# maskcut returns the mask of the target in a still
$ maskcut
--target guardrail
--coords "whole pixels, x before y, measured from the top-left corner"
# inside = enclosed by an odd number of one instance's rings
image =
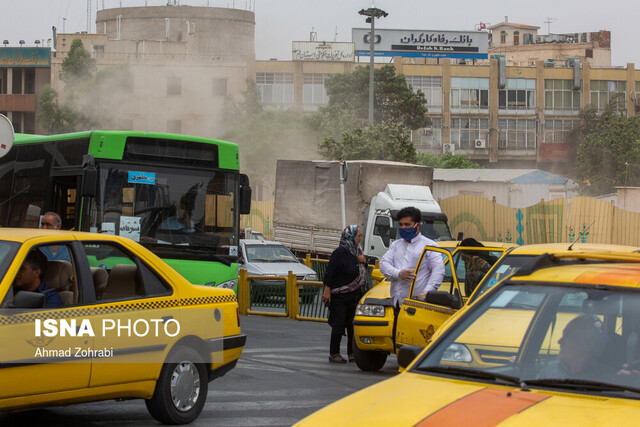
[[[240,313],[244,315],[248,314],[281,317],[287,317],[299,320],[326,322],[328,317],[328,310],[322,300],[322,296],[324,285],[322,281],[328,260],[314,259],[308,255],[305,259],[305,264],[314,269],[319,277],[319,281],[302,281],[298,282],[296,276],[290,271],[287,276],[262,276],[248,275],[246,269],[240,269],[238,277],[238,301]],[[365,287],[370,288],[375,285],[371,275],[374,268],[378,268],[378,262],[374,265],[368,265]]]

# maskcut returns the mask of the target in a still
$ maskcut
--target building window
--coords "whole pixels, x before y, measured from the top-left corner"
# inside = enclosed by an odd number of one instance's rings
[[[173,119],[172,120],[168,120],[166,121],[167,125],[167,132],[170,133],[180,134],[182,131],[181,124],[181,120],[177,120]]]
[[[212,96],[217,97],[222,97],[227,95],[227,79],[225,78],[214,78],[212,81]]]
[[[414,145],[417,151],[427,151],[431,149],[441,149],[442,141],[442,118],[431,118],[431,126],[413,131],[412,134]]]
[[[507,35],[506,31],[501,31],[500,34],[500,43],[502,44],[506,44]]]
[[[94,58],[99,59],[104,58],[104,45],[93,45],[93,48]]]
[[[260,103],[267,109],[287,109],[292,107],[294,102],[294,77],[293,73],[256,73],[256,83],[260,97]]]
[[[604,110],[611,104],[612,107],[616,109],[622,110],[626,109],[626,81],[591,80],[591,85],[590,98],[591,104],[599,110]]]
[[[568,111],[579,111],[581,108],[581,91],[573,91],[573,80],[545,80],[545,110]]]
[[[181,78],[177,77],[170,77],[168,78],[167,79],[167,95],[170,96],[180,96],[182,92],[182,83]]]
[[[514,34],[513,39],[514,45],[519,45],[519,31],[514,31]]]
[[[35,80],[36,69],[34,68],[25,68],[25,78],[24,93],[27,94],[35,94]]]
[[[405,76],[407,85],[409,86],[415,91],[421,90],[424,94],[427,101],[427,107],[429,112],[440,112],[442,107],[442,77],[420,76]]]
[[[514,119],[498,119],[499,145],[499,149],[504,150],[523,150],[535,152],[536,146],[536,120]]]
[[[451,105],[452,111],[459,112],[476,112],[482,110],[488,110],[489,102],[489,78],[467,78],[451,77]]]
[[[460,117],[460,118],[451,118],[451,142],[456,144],[456,148],[469,150],[476,148],[475,141],[478,140],[483,140],[486,148],[488,146],[489,124],[489,120],[484,118],[472,118]]]
[[[531,110],[535,109],[535,100],[536,96],[535,85],[535,79],[507,79],[506,85],[506,89],[499,90],[499,109],[504,110]]]
[[[316,111],[321,106],[327,105],[329,100],[325,87],[325,81],[332,75],[326,74],[303,74],[303,109],[306,111]]]
[[[578,122],[579,121],[573,120],[545,120],[544,133],[544,143],[563,143],[567,142],[567,138]]]

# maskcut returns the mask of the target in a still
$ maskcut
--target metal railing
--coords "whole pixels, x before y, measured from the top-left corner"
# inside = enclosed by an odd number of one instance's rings
[[[248,314],[281,317],[287,317],[299,320],[326,322],[328,317],[328,309],[322,301],[322,295],[324,288],[323,280],[328,260],[314,259],[307,255],[304,264],[315,270],[319,281],[302,281],[298,282],[296,276],[290,271],[287,276],[262,276],[248,275],[246,269],[240,269],[238,277],[238,301],[240,313],[244,315]],[[375,285],[371,275],[374,268],[378,268],[378,263],[368,266],[365,285],[368,290]]]

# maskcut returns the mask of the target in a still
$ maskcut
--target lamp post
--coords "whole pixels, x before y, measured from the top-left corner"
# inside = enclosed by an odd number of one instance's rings
[[[370,65],[369,88],[369,121],[372,125],[374,122],[374,54],[375,32],[375,19],[388,16],[388,13],[372,5],[369,9],[363,9],[358,12],[360,15],[367,16],[366,22],[371,24],[371,31],[369,36],[370,46]]]

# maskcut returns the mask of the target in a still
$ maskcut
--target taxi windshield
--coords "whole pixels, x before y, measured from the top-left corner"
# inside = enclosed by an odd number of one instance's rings
[[[603,289],[508,283],[479,302],[477,307],[457,323],[441,341],[437,343],[413,369],[418,372],[444,374],[474,380],[514,383],[522,387],[536,387],[577,391],[589,393],[612,393],[640,399],[640,293],[621,289]]]
[[[4,241],[0,241],[0,277],[4,277],[4,276],[16,253],[20,245],[16,242]]]
[[[508,254],[486,275],[478,285],[477,289],[469,303],[474,301],[484,293],[493,287],[497,282],[511,274],[514,273],[523,266],[531,264],[534,259],[540,255],[510,255]]]

